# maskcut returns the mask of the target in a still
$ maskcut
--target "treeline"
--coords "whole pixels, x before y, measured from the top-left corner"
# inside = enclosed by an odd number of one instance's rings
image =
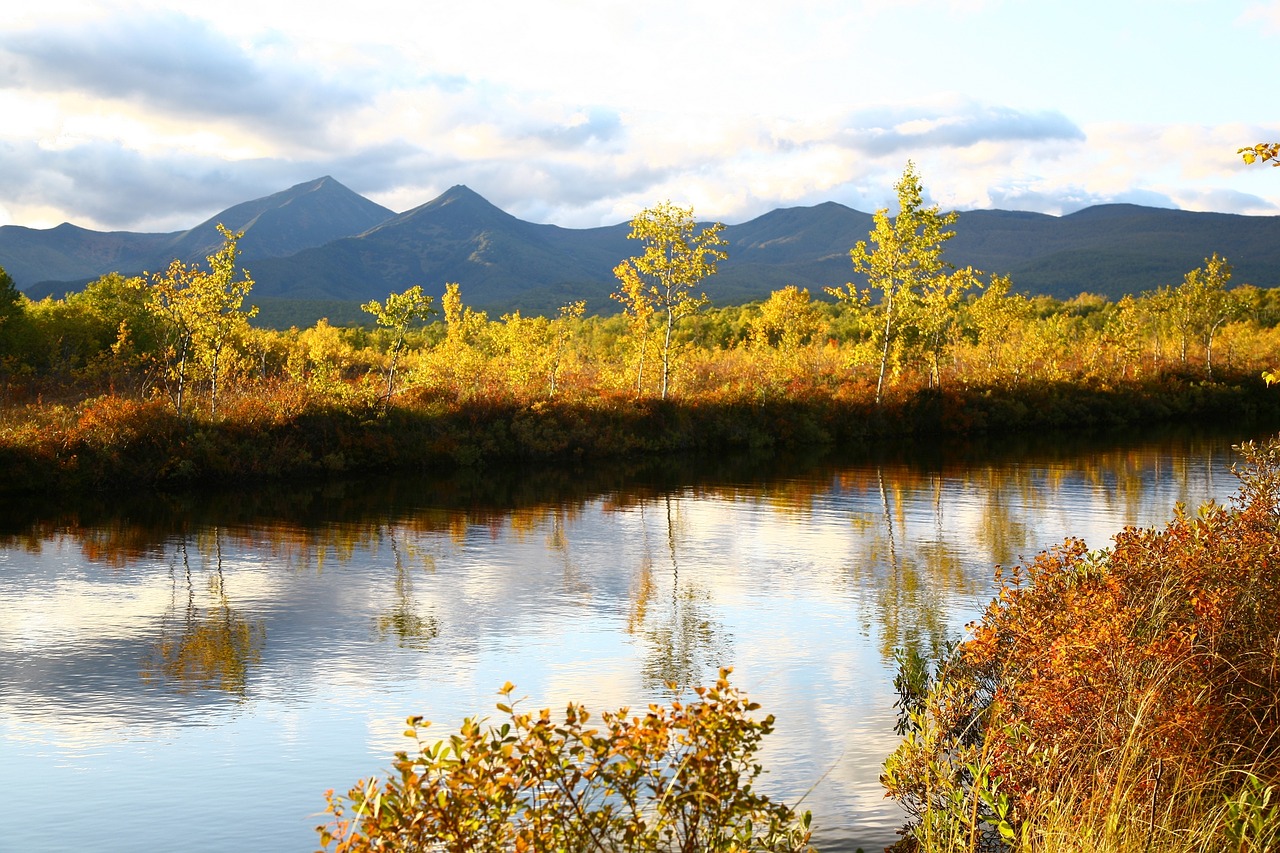
[[[336,327],[323,320],[309,328],[277,331],[232,322],[193,344],[174,332],[180,320],[165,318],[153,284],[110,273],[64,299],[32,303],[19,296],[4,307],[0,376],[6,408],[37,400],[70,403],[109,392],[142,400],[160,394],[182,409],[216,406],[219,393],[237,397],[287,385],[342,399],[384,395],[386,375],[394,358],[401,376],[396,395],[428,390],[465,398],[481,395],[530,403],[565,395],[609,393],[641,398],[657,395],[660,375],[638,376],[642,352],[626,315],[575,317],[572,304],[558,317],[526,317],[517,312],[494,319],[468,308],[405,332],[379,327]],[[1226,288],[1229,274],[1222,259],[1212,258],[1183,283],[1114,302],[1087,293],[1067,301],[1012,293],[1008,281],[998,279],[930,317],[935,306],[897,306],[904,316],[891,342],[886,383],[893,388],[993,386],[1013,388],[1039,382],[1118,383],[1172,372],[1207,380],[1217,371],[1253,373],[1276,363],[1280,344],[1280,289]],[[672,395],[685,398],[743,393],[760,398],[802,389],[851,390],[875,381],[881,354],[883,306],[818,301],[806,291],[787,286],[766,301],[704,310],[683,323],[674,334]],[[1206,289],[1200,279],[1217,275]]]
[[[695,234],[692,211],[665,204],[637,216],[632,233],[645,250],[617,267],[619,314],[585,317],[582,302],[567,303],[556,316],[489,315],[466,306],[461,286],[449,284],[439,306],[417,286],[366,306],[368,326],[268,330],[250,326],[252,278],[236,266],[237,233],[201,268],[176,262],[163,272],[135,278],[109,274],[66,298],[30,302],[0,275],[0,452],[16,464],[71,471],[93,484],[126,475],[126,459],[144,466],[134,477],[151,481],[206,476],[259,476],[498,457],[544,457],[840,440],[900,432],[980,431],[1241,414],[1271,405],[1260,375],[1280,362],[1280,290],[1234,283],[1227,260],[1214,255],[1179,282],[1115,302],[1087,294],[1065,301],[1019,294],[1009,279],[940,263],[951,218],[921,204],[920,181],[910,166],[899,184],[899,215],[879,211],[869,241],[852,248],[852,272],[864,275],[869,286],[830,288],[834,303],[789,286],[754,304],[712,308],[700,290],[724,255],[717,225]]]

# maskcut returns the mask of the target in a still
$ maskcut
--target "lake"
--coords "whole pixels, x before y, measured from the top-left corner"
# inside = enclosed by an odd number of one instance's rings
[[[1173,434],[1141,441],[1049,439],[833,456],[688,460],[382,480],[199,495],[86,498],[73,503],[7,502],[0,513],[0,784],[10,801],[0,851],[304,851],[316,849],[326,791],[387,770],[409,714],[424,715],[442,735],[471,715],[495,714],[496,690],[509,679],[526,708],[558,708],[575,699],[597,711],[664,701],[732,665],[732,680],[778,719],[764,749],[765,791],[814,811],[815,842],[822,851],[876,849],[893,841],[902,816],[878,786],[879,765],[895,745],[892,649],[959,636],[992,597],[992,566],[1013,564],[1074,535],[1102,548],[1123,525],[1163,525],[1178,500],[1190,506],[1234,492],[1230,444],[1253,435]]]

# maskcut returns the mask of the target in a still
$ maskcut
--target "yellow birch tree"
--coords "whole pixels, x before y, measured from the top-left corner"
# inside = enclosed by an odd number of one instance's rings
[[[391,330],[392,341],[388,351],[387,384],[384,400],[384,407],[390,404],[394,391],[394,383],[398,359],[403,348],[408,331],[413,324],[424,322],[436,312],[432,306],[433,298],[423,293],[421,285],[415,285],[400,294],[390,293],[385,303],[372,300],[362,305],[362,310],[373,315],[378,325]]]
[[[168,364],[167,378],[175,410],[181,413],[192,362],[205,368],[210,384],[210,415],[216,415],[220,377],[223,369],[226,348],[247,326],[247,321],[258,313],[255,305],[243,311],[243,302],[255,283],[244,269],[240,271],[241,277],[238,281],[235,263],[242,232],[233,232],[218,223],[217,227],[224,239],[224,247],[206,258],[211,271],[206,272],[195,264],[188,266],[176,258],[165,272],[152,275],[149,289],[151,310],[161,318],[167,329],[165,352]]]
[[[619,264],[613,272],[620,282],[620,290],[613,295],[636,320],[636,329],[647,336],[649,315],[656,314],[663,317],[661,398],[665,399],[669,390],[670,358],[674,327],[679,320],[694,313],[708,301],[705,294],[695,295],[693,290],[701,280],[715,273],[718,261],[727,259],[727,254],[718,247],[727,245],[720,235],[724,225],[716,223],[694,233],[697,224],[693,217],[693,209],[680,207],[668,201],[639,213],[631,222],[629,238],[641,240],[644,245],[643,253]],[[647,315],[643,326],[639,326],[641,315]],[[642,345],[640,375],[642,381],[643,349]]]
[[[887,208],[877,210],[869,237],[872,248],[868,248],[868,241],[860,241],[849,251],[855,270],[867,276],[869,289],[880,292],[879,306],[883,319],[879,336],[880,362],[875,398],[877,406],[881,403],[886,371],[903,326],[901,304],[913,301],[927,289],[943,292],[945,288],[937,284],[938,279],[945,276],[946,265],[942,258],[942,244],[955,234],[945,228],[957,220],[955,212],[942,214],[937,205],[924,208],[922,185],[913,163],[908,161],[902,178],[895,186],[899,204],[898,215],[890,219]],[[842,288],[827,288],[827,292],[843,301],[863,305],[868,298],[851,283]]]

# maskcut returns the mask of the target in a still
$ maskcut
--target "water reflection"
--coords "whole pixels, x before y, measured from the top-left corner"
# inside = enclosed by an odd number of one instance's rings
[[[1125,523],[1162,524],[1176,500],[1190,505],[1231,491],[1226,456],[1231,437],[1180,436],[1117,447],[1059,441],[1038,447],[930,447],[928,457],[888,449],[854,460],[825,457],[705,459],[689,465],[655,464],[343,483],[200,497],[190,495],[13,508],[0,528],[0,784],[83,804],[59,844],[110,850],[95,828],[124,821],[118,846],[199,849],[310,849],[322,792],[385,767],[408,713],[425,714],[445,732],[464,716],[490,711],[495,688],[510,678],[539,708],[581,699],[594,708],[643,705],[709,680],[721,664],[779,721],[766,753],[768,789],[792,800],[809,790],[824,851],[887,843],[900,819],[876,783],[879,763],[893,745],[889,661],[896,646],[932,647],[957,634],[989,598],[992,572],[1075,534],[1100,547]],[[54,849],[45,837],[18,829],[17,850]],[[155,803],[170,819],[137,813],[137,802]]]
[[[198,604],[187,540],[178,541],[170,568],[172,588],[170,607],[160,619],[160,634],[143,662],[141,677],[143,684],[163,681],[180,693],[203,688],[214,688],[242,699],[246,694],[249,667],[258,663],[266,631],[264,619],[246,620],[234,610],[227,594],[222,558],[221,529],[214,527],[196,540],[210,547],[199,552],[213,565],[208,573],[204,606]],[[181,584],[179,580],[178,562],[181,566]]]
[[[422,615],[413,591],[412,568],[418,568],[429,573],[434,572],[434,555],[422,551],[414,542],[407,540],[400,542],[396,531],[388,527],[380,530],[383,539],[389,546],[394,556],[395,588],[394,602],[390,607],[376,617],[374,621],[377,634],[382,640],[393,636],[402,648],[425,649],[430,641],[439,634],[439,623],[432,614]]]
[[[973,597],[988,580],[966,572],[960,545],[946,541],[940,476],[913,477],[902,469],[887,472],[883,466],[876,466],[874,473],[879,512],[854,515],[851,522],[860,535],[854,539],[856,549],[849,567],[854,584],[872,598],[864,606],[872,607],[879,632],[878,652],[887,660],[896,648],[903,647],[922,652],[940,648],[955,631],[946,618],[954,596]],[[931,509],[924,517],[913,509]]]
[[[659,571],[655,568],[649,528],[643,506],[640,511],[643,547],[628,618],[628,633],[643,637],[647,646],[642,666],[643,684],[648,690],[678,696],[704,681],[707,675],[733,662],[730,639],[724,627],[714,619],[711,593],[700,585],[688,567],[682,580],[678,541],[689,540],[690,533],[680,514],[681,500],[667,493],[661,499],[662,517],[665,521],[665,560],[659,560]],[[664,562],[669,564],[669,575],[663,582],[656,577],[665,570]],[[666,595],[662,593],[662,586],[670,587]]]

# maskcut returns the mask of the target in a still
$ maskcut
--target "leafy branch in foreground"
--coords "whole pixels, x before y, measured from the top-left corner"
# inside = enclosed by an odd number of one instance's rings
[[[1257,162],[1271,162],[1273,166],[1280,167],[1280,143],[1260,143],[1255,145],[1238,149],[1237,153],[1241,154],[1245,163],[1251,165]]]
[[[340,853],[440,851],[673,851],[707,853],[808,851],[810,817],[754,791],[753,785],[764,769],[753,760],[762,738],[773,730],[773,716],[757,721],[748,716],[760,707],[728,683],[729,669],[722,669],[715,686],[696,688],[697,701],[650,706],[644,714],[629,715],[627,708],[602,714],[598,728],[591,725],[591,714],[579,704],[568,704],[562,723],[553,720],[549,710],[522,712],[508,698],[514,687],[506,683],[498,708],[507,718],[500,726],[468,718],[457,733],[432,742],[421,735],[429,722],[411,716],[406,734],[418,741],[417,753],[397,752],[389,778],[361,780],[345,797],[326,794],[333,822],[317,828],[324,848]]]

